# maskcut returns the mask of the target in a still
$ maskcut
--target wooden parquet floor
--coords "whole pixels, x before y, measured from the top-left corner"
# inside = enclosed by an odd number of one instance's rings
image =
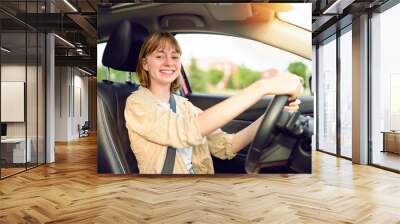
[[[263,175],[259,176],[237,175],[205,177],[165,177],[114,175],[97,175],[96,170],[96,137],[82,138],[82,140],[56,146],[56,163],[42,166],[0,181],[0,223],[212,223],[383,223],[400,223],[400,175],[368,166],[353,165],[351,162],[318,152],[313,153],[313,175]]]

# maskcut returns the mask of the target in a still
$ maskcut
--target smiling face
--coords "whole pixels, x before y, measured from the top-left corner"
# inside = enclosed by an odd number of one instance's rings
[[[177,51],[169,42],[165,42],[162,47],[157,49],[145,57],[143,63],[143,69],[149,74],[150,80],[151,85],[157,85],[162,86],[167,85],[169,86],[173,81],[177,79],[180,74],[180,70],[181,64],[180,55]]]
[[[182,80],[180,73],[181,63],[180,59],[181,55],[181,50],[179,45],[174,36],[168,33],[153,33],[143,44],[140,51],[138,60],[137,71],[140,83],[143,87],[150,88],[159,87],[163,88],[169,86],[171,92],[175,92],[181,88]]]

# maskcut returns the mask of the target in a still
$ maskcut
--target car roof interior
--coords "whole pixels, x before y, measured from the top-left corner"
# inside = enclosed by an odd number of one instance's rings
[[[98,42],[106,42],[114,26],[123,20],[129,20],[133,22],[139,23],[144,26],[151,32],[162,31],[174,33],[211,33],[229,35],[256,40],[269,45],[292,53],[311,60],[312,53],[311,44],[311,31],[284,21],[278,18],[277,12],[287,11],[291,11],[291,6],[287,4],[243,3],[238,4],[226,3],[201,3],[179,4],[145,4],[130,3],[112,6],[111,10],[98,11],[103,15],[98,18]]]

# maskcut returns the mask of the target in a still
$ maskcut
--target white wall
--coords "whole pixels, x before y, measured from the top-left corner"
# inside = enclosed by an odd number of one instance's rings
[[[55,70],[55,141],[68,141],[68,102],[69,98],[68,93],[68,88],[70,81],[69,82],[68,70],[70,70],[66,67],[56,67]]]
[[[56,67],[56,82],[55,105],[55,130],[56,128],[55,137],[55,141],[67,141],[79,138],[78,137],[78,124],[82,126],[88,119],[88,81],[87,77],[83,76],[84,74],[75,68],[69,67]]]
[[[25,64],[21,65],[15,64],[11,64],[13,65],[2,65],[1,68],[1,77],[2,81],[20,81],[24,82],[25,80]]]
[[[83,125],[85,121],[88,121],[88,78],[81,75],[84,75],[79,70],[75,70],[74,81],[74,101],[75,106],[74,107],[75,112],[72,127],[74,127],[72,131],[73,136],[78,136],[78,130],[77,128],[78,124]],[[78,71],[78,76],[77,74]]]

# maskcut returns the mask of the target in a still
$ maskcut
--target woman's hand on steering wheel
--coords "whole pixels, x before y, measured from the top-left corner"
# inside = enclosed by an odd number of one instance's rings
[[[301,102],[299,99],[296,99],[296,100],[289,102],[289,105],[284,107],[284,111],[289,112],[295,112],[299,110],[299,106]]]
[[[264,78],[257,81],[261,92],[264,95],[286,95],[290,96],[289,101],[293,101],[295,102],[293,105],[295,107],[297,102],[293,100],[295,100],[299,94],[303,91],[303,86],[304,80],[300,77],[296,75],[286,72],[279,72],[275,70],[272,71]]]

